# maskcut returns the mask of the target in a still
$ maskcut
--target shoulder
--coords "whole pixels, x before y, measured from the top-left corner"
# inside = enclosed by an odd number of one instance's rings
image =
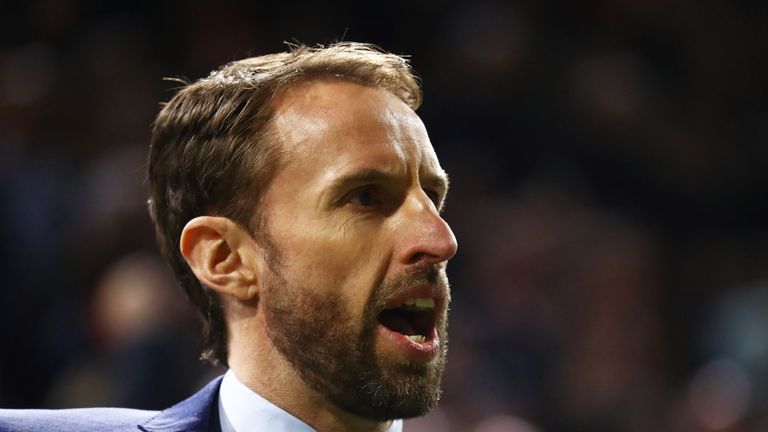
[[[114,431],[138,431],[137,426],[156,415],[157,411],[151,411],[117,408],[86,408],[82,409],[47,410],[31,409],[16,410],[0,409],[0,432],[65,431],[99,430],[107,432]]]
[[[36,409],[20,410],[0,409],[0,432],[61,432],[88,431],[111,432],[134,431],[154,432],[167,431],[184,431],[197,432],[217,430],[219,425],[217,409],[218,391],[223,377],[218,377],[191,397],[163,411],[152,411],[118,408],[93,408],[54,410],[40,410]]]

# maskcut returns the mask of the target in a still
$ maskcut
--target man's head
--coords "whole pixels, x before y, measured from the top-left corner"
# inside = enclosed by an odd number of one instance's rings
[[[455,252],[455,238],[439,214],[447,188],[447,179],[438,162],[421,121],[415,113],[422,95],[406,61],[353,42],[321,49],[300,48],[288,53],[238,61],[181,90],[164,108],[155,122],[150,160],[151,210],[162,246],[187,293],[208,323],[209,356],[221,362],[247,344],[273,347],[310,389],[322,395],[341,409],[366,418],[382,420],[422,414],[436,403],[447,343],[445,332],[448,289],[443,265]],[[262,327],[267,340],[248,338],[252,327]]]

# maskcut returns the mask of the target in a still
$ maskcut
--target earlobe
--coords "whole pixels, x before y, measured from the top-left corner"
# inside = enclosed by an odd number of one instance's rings
[[[257,297],[259,292],[256,274],[253,268],[252,260],[246,258],[250,255],[246,248],[251,247],[250,237],[239,226],[229,219],[221,217],[209,216],[202,216],[190,220],[183,229],[180,238],[180,252],[196,276],[204,285],[222,294],[231,296],[242,301],[248,301]]]

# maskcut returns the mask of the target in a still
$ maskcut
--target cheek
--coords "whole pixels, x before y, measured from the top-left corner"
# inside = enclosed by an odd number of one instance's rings
[[[349,300],[350,306],[356,310],[363,307],[365,302],[380,285],[386,274],[391,256],[377,232],[365,233],[337,229],[318,232],[314,235],[307,235],[307,231],[293,233],[285,244],[283,252],[285,275],[287,279],[316,292],[339,293]]]

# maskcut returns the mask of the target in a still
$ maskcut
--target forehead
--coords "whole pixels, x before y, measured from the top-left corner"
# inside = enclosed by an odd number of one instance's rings
[[[396,169],[395,165],[408,165],[410,169],[434,171],[441,171],[435,154],[423,124],[414,111],[389,91],[339,80],[322,80],[302,83],[289,89],[276,100],[273,125],[287,154],[286,165],[309,155],[314,164],[335,166],[376,164],[391,165],[383,168]]]

